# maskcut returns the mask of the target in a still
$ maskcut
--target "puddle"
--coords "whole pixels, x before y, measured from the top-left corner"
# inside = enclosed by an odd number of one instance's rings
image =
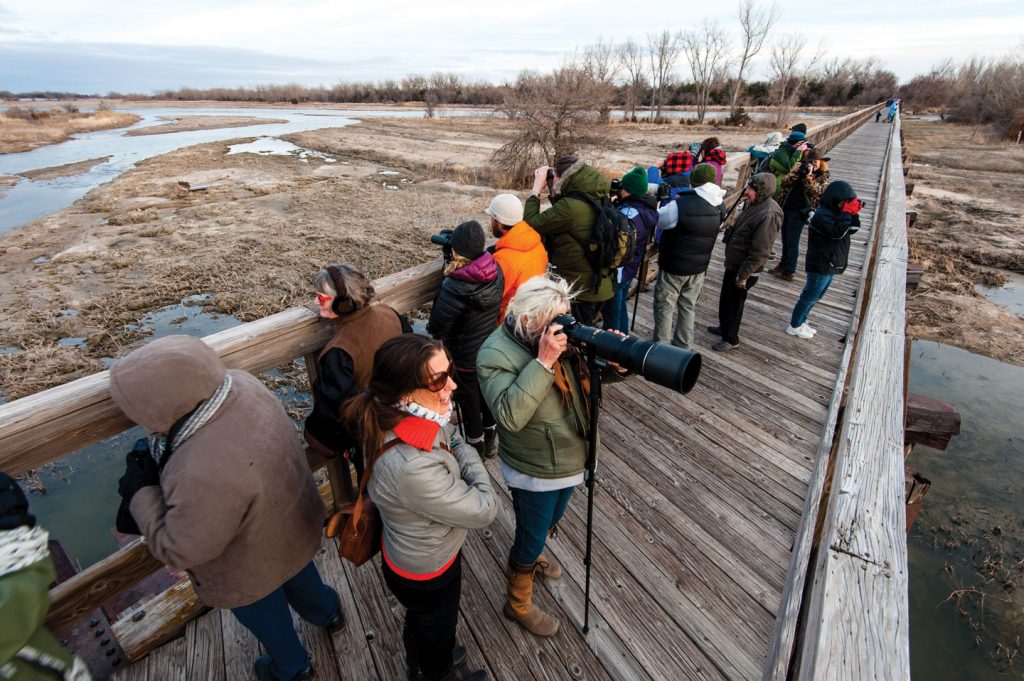
[[[57,340],[57,344],[61,346],[80,348],[85,347],[87,343],[87,339],[83,337],[68,337]]]
[[[230,145],[227,154],[252,153],[263,155],[293,155],[298,157],[300,161],[308,163],[309,158],[317,158],[326,163],[336,163],[337,159],[327,154],[301,147],[281,139],[272,137],[260,137],[252,142]]]
[[[173,335],[186,335],[198,337],[206,336],[242,323],[235,316],[206,311],[202,305],[211,299],[210,294],[198,294],[182,299],[181,303],[164,307],[159,310],[143,315],[137,323],[127,325],[129,329],[148,335],[152,339]]]
[[[1003,307],[1011,312],[1020,316],[1024,316],[1024,275],[1012,272],[1003,271],[1010,281],[1000,287],[987,287],[979,284],[976,288],[986,299]]]
[[[44,264],[50,261],[50,258],[46,256],[38,256],[31,261],[35,264]]]
[[[386,170],[382,170],[378,172],[378,175],[387,176],[391,176],[398,175],[401,173],[398,171]]]

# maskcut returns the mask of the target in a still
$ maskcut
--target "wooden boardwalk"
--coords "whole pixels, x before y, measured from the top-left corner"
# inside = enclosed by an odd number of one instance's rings
[[[848,271],[837,278],[808,321],[819,331],[813,340],[796,339],[783,333],[803,283],[762,276],[748,298],[738,350],[723,354],[709,351],[715,339],[703,329],[717,322],[718,291],[721,284],[723,245],[718,243],[697,311],[696,348],[704,354],[704,368],[697,386],[686,398],[638,379],[606,387],[596,502],[591,633],[581,635],[586,497],[579,489],[548,552],[565,568],[563,579],[538,586],[537,603],[557,615],[563,625],[554,639],[536,639],[502,617],[505,564],[513,533],[512,507],[495,461],[488,464],[503,496],[496,522],[486,531],[472,533],[466,545],[459,638],[469,650],[469,665],[486,668],[492,679],[760,679],[768,651],[815,457],[822,439],[856,297],[890,128],[869,121],[830,152],[832,178],[848,180],[868,205],[854,241]],[[300,634],[314,656],[318,679],[404,679],[401,637],[402,608],[386,590],[377,561],[357,569],[341,562],[327,544],[316,560],[327,581],[341,593],[349,626],[333,637],[298,620]],[[214,611],[188,624],[184,634],[121,672],[116,678],[159,681],[167,679],[248,680],[259,646],[228,612]],[[649,338],[652,331],[651,293],[642,297],[635,333]]]

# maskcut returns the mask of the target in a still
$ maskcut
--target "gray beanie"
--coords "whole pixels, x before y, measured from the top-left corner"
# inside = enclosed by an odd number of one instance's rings
[[[478,258],[483,254],[485,241],[481,225],[475,220],[460,223],[454,230],[451,239],[452,249],[458,254],[471,260]]]

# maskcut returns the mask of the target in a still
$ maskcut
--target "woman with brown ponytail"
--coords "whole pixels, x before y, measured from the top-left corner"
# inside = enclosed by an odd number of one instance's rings
[[[455,678],[454,668],[464,662],[467,651],[455,641],[461,586],[461,549],[469,530],[488,526],[496,514],[496,497],[488,475],[474,447],[454,438],[456,430],[451,425],[454,364],[441,342],[409,333],[386,341],[374,355],[372,376],[366,390],[346,402],[343,411],[346,426],[359,436],[366,457],[367,489],[383,520],[382,567],[385,583],[407,610],[403,631],[408,679],[446,680]],[[487,673],[480,671],[460,675],[463,680],[484,681]]]

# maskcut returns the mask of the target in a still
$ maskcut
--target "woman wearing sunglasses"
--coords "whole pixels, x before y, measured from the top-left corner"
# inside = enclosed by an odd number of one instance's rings
[[[806,323],[811,309],[827,290],[835,275],[843,273],[847,267],[851,235],[859,231],[860,223],[858,215],[863,206],[850,184],[844,181],[833,181],[825,188],[818,207],[811,218],[805,266],[807,276],[805,285],[791,315],[790,323],[785,330],[787,334],[806,339],[813,338],[816,331]]]
[[[487,473],[475,448],[457,439],[451,425],[454,364],[440,341],[408,333],[386,341],[375,354],[372,377],[366,390],[345,403],[344,421],[358,437],[368,458],[366,462],[367,489],[381,516],[383,526],[382,569],[386,584],[406,610],[403,634],[408,679],[454,679],[454,668],[465,662],[466,650],[455,642],[461,587],[461,549],[469,530],[488,526],[496,514],[496,498]],[[475,681],[486,679],[486,672],[463,673],[460,678]]]
[[[362,474],[362,456],[356,441],[341,421],[341,407],[343,402],[366,387],[369,381],[374,354],[386,340],[411,330],[398,313],[387,305],[373,303],[375,292],[370,281],[350,264],[328,265],[316,273],[312,280],[320,317],[334,322],[335,334],[319,354],[315,379],[312,386],[314,406],[305,423],[304,436],[311,449],[323,456],[333,458],[339,455],[352,460],[358,473]]]

